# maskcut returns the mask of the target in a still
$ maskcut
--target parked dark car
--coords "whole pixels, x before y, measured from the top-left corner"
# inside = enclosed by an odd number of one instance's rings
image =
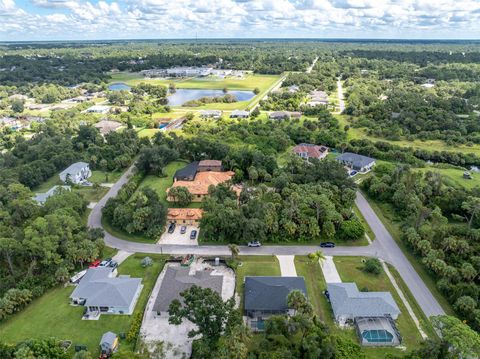
[[[113,268],[117,268],[118,266],[118,262],[117,262],[113,260],[111,260],[109,264],[109,267]]]
[[[186,232],[186,228],[187,230],[186,226],[181,226],[180,234],[181,232],[181,234],[185,234]]]
[[[175,229],[176,225],[173,223],[171,223],[168,228],[168,233],[173,233]]]
[[[320,242],[320,247],[325,248],[333,248],[335,247],[335,243],[331,242],[322,242],[321,244]]]
[[[247,246],[250,247],[261,247],[261,243],[258,241],[250,241],[252,242],[248,242]]]
[[[190,238],[191,240],[195,240],[197,235],[197,230],[192,230],[190,234]]]

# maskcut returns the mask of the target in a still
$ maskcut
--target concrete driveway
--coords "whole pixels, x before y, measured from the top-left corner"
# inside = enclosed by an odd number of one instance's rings
[[[279,262],[282,277],[293,277],[297,276],[294,260],[295,256],[293,255],[278,255],[276,256]]]
[[[183,234],[181,234],[181,225],[177,225],[173,233],[169,233],[166,231],[162,234],[158,243],[161,244],[185,245],[187,246],[191,245],[198,246],[198,240],[197,240],[199,233],[199,228],[196,226],[186,226],[186,232]],[[197,237],[193,240],[190,239],[190,235],[192,230],[197,230]]]
[[[326,283],[342,283],[341,279],[337,270],[332,256],[325,256],[325,260],[320,260],[320,263],[322,270]]]

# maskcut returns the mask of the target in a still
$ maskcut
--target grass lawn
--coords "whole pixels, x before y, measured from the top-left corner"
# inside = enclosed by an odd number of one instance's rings
[[[236,287],[235,291],[239,296],[241,300],[240,308],[243,312],[243,302],[244,280],[245,276],[281,276],[280,267],[277,258],[274,256],[240,256],[239,260],[242,264],[237,268],[236,273]]]
[[[186,166],[187,163],[182,161],[175,161],[168,164],[165,169],[166,177],[160,177],[153,175],[147,175],[143,180],[139,186],[139,189],[148,186],[157,192],[160,197],[160,199],[165,205],[171,206],[171,203],[167,202],[167,194],[166,192],[167,188],[171,187],[173,183],[173,177],[176,171]]]
[[[376,201],[369,197],[364,192],[364,194],[372,208],[385,226],[409,261],[446,313],[448,315],[455,315],[451,306],[447,300],[436,287],[435,280],[427,271],[425,267],[421,263],[421,258],[413,253],[405,244],[401,239],[402,233],[400,226],[400,222],[393,209],[389,204]]]
[[[155,128],[142,128],[144,129],[140,129],[137,133],[140,138],[145,138],[143,137],[152,138],[154,137],[156,133],[160,132],[162,130]]]
[[[124,231],[115,227],[103,216],[101,221],[103,229],[109,233],[121,239],[128,241],[143,243],[154,243],[158,240],[153,239],[141,234],[131,234]]]
[[[387,291],[391,293],[395,300],[401,312],[396,322],[398,328],[403,339],[402,344],[407,347],[407,350],[411,350],[418,346],[422,339],[419,332],[403,303],[400,299],[393,286],[384,271],[379,275],[370,274],[366,273],[361,270],[363,266],[362,257],[334,257],[334,261],[341,278],[343,282],[355,282],[360,290],[367,287],[369,291]],[[369,348],[365,350],[368,356],[371,351],[373,357],[384,357],[386,353],[397,354],[401,353],[398,349],[390,348]],[[416,305],[414,308],[418,308]]]
[[[326,284],[319,262],[311,262],[307,256],[295,256],[295,267],[298,276],[303,276],[305,280],[308,297],[313,306],[315,314],[327,324],[332,325],[333,323],[333,314],[330,305],[326,299],[325,295],[323,293],[326,289]]]
[[[67,339],[72,341],[72,354],[75,345],[86,345],[89,351],[91,351],[94,358],[98,353],[99,340],[105,331],[112,331],[116,333],[128,332],[132,316],[110,315],[102,315],[98,321],[82,321],[83,307],[77,307],[69,305],[69,297],[74,287],[58,287],[49,291],[41,297],[32,302],[26,309],[12,317],[7,322],[0,324],[0,336],[4,341],[13,343],[30,338],[36,338],[55,337],[59,339]],[[128,258],[118,269],[119,274],[128,274],[134,277],[142,277],[143,289],[135,308],[135,313],[143,311],[156,280],[164,265],[166,256],[148,254],[155,261],[151,267],[141,268],[140,262],[147,255],[138,253]],[[121,347],[131,348],[130,344],[122,340]]]
[[[440,173],[445,183],[454,187],[464,188],[470,190],[476,187],[480,187],[480,173],[470,172],[473,178],[471,179],[464,179],[463,176],[465,169],[457,168],[453,167],[449,168],[440,168],[434,165],[423,168],[414,169],[415,171],[419,171],[424,173],[428,171],[436,172]]]
[[[112,183],[116,182],[120,178],[123,173],[122,171],[106,171],[106,172],[98,170],[94,170],[93,172],[92,170],[92,175],[89,179],[90,182],[95,183]],[[108,180],[107,178],[108,175]]]

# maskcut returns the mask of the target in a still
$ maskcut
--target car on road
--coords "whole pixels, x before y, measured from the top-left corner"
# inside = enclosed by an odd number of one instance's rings
[[[99,267],[106,267],[110,266],[111,259],[106,259],[102,261],[99,265]]]
[[[168,228],[168,233],[174,233],[174,232],[176,225],[173,223],[171,223]]]
[[[190,238],[191,240],[195,240],[197,235],[197,230],[192,230],[190,234]]]
[[[96,268],[100,265],[101,261],[98,259],[96,260],[91,263],[90,262],[89,268]]]
[[[322,242],[321,244],[320,242],[320,247],[325,248],[333,248],[335,247],[335,243],[331,242]]]
[[[186,226],[181,226],[180,233],[181,234],[185,234],[186,232],[186,228],[187,230]]]
[[[258,241],[250,241],[252,242],[248,242],[247,246],[250,247],[261,247],[261,243]]]

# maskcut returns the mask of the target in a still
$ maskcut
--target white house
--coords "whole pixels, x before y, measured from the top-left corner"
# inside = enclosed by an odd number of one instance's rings
[[[89,178],[92,174],[88,163],[84,162],[78,162],[71,165],[66,169],[59,174],[61,181],[65,183],[70,182],[75,184],[79,184]]]

